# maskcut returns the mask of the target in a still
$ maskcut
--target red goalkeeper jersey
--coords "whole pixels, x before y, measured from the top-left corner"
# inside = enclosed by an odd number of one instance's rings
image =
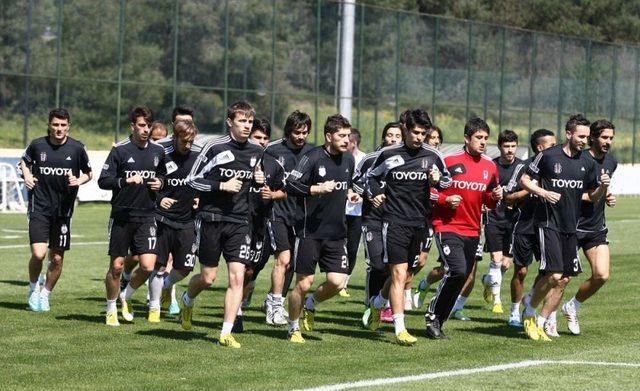
[[[465,236],[476,237],[480,235],[480,222],[483,203],[487,208],[492,209],[496,206],[496,202],[492,197],[492,191],[499,183],[499,175],[495,163],[486,155],[472,156],[464,150],[444,158],[445,164],[452,178],[451,186],[443,190],[431,190],[431,199],[435,204],[432,221],[435,232],[450,232]],[[463,198],[456,210],[452,209],[445,204],[446,197],[452,195],[458,195]]]

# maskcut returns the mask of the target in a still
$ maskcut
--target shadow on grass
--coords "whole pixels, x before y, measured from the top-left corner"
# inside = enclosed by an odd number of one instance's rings
[[[12,309],[17,310],[22,310],[29,311],[28,306],[26,303],[18,302],[0,302],[0,308]]]
[[[372,341],[379,341],[383,342],[387,341],[384,335],[378,332],[373,331],[369,330],[360,329],[354,330],[353,328],[345,329],[342,328],[338,329],[329,329],[320,327],[316,329],[318,333],[327,334],[331,334],[345,337],[362,339]]]
[[[287,341],[287,332],[286,328],[274,328],[270,329],[253,329],[247,330],[246,328],[243,334],[258,335],[280,340]],[[322,341],[322,338],[308,333],[303,331],[302,333],[305,340],[312,341]]]
[[[482,327],[475,327],[468,329],[459,329],[455,331],[456,333],[460,332],[464,333],[481,334],[504,337],[509,338],[514,338],[521,339],[526,338],[521,330],[514,328],[507,326],[509,325],[504,324],[504,326]],[[445,334],[447,331],[445,328]]]
[[[105,321],[105,317],[101,315],[74,314],[68,314],[70,315],[56,316],[56,320],[68,320],[81,321],[89,323],[98,323],[103,324]]]
[[[85,301],[98,302],[102,302],[104,303],[106,299],[104,298],[106,297],[83,297],[78,299],[78,300]]]
[[[206,332],[199,332],[179,330],[163,329],[151,329],[149,330],[145,330],[137,331],[136,334],[146,336],[151,336],[174,340],[190,341],[197,340],[201,340],[209,342],[215,341],[211,338],[208,338]]]
[[[504,319],[497,318],[481,317],[477,317],[475,316],[470,319],[474,322],[489,324],[496,324],[505,325],[506,328],[507,326],[507,321]]]
[[[29,284],[29,282],[27,281],[15,280],[0,280],[0,283],[17,286],[28,286]]]

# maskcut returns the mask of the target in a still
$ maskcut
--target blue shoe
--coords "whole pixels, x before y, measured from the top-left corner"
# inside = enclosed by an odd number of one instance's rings
[[[170,315],[177,315],[180,313],[180,309],[179,305],[177,301],[171,301],[168,311]]]
[[[36,289],[30,294],[28,302],[29,306],[29,307],[32,311],[36,312],[40,312],[40,298],[39,293]]]
[[[509,319],[508,324],[509,327],[521,329],[523,328],[523,324],[520,320],[516,319]]]

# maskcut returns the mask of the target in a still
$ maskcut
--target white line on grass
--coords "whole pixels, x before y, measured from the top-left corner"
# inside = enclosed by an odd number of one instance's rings
[[[392,384],[411,382],[441,378],[453,377],[481,373],[501,371],[518,368],[545,365],[580,365],[613,366],[640,368],[640,363],[597,362],[587,361],[564,361],[542,360],[531,360],[506,364],[496,365],[485,367],[463,369],[439,372],[428,373],[417,375],[389,378],[383,378],[344,383],[329,385],[306,389],[303,391],[332,391],[377,386],[382,386]]]
[[[72,243],[72,247],[78,246],[97,245],[101,245],[108,244],[108,242],[104,241],[99,241],[95,242],[90,242]],[[23,248],[27,248],[31,245],[27,244],[21,244],[17,245],[0,245],[0,250],[4,249]]]

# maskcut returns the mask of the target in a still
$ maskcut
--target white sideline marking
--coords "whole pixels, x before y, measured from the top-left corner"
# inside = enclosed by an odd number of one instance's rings
[[[4,235],[0,238],[5,239],[16,239],[21,237],[21,235]]]
[[[7,229],[5,228],[1,231],[12,233],[28,233],[28,230],[18,229]]]
[[[606,366],[614,366],[640,368],[640,363],[597,362],[593,361],[578,361],[562,360],[558,361],[550,360],[533,360],[476,368],[463,369],[439,372],[428,373],[417,375],[389,378],[383,378],[344,383],[323,386],[302,390],[305,391],[329,391],[368,387],[410,382],[440,378],[446,378],[481,373],[501,371],[510,369],[546,365],[583,365]]]
[[[79,246],[96,245],[100,245],[107,244],[110,242],[103,241],[100,241],[96,242],[90,242],[72,243],[72,247]],[[28,244],[10,245],[0,245],[0,250],[4,249],[23,248],[27,248],[31,246],[27,243]]]

